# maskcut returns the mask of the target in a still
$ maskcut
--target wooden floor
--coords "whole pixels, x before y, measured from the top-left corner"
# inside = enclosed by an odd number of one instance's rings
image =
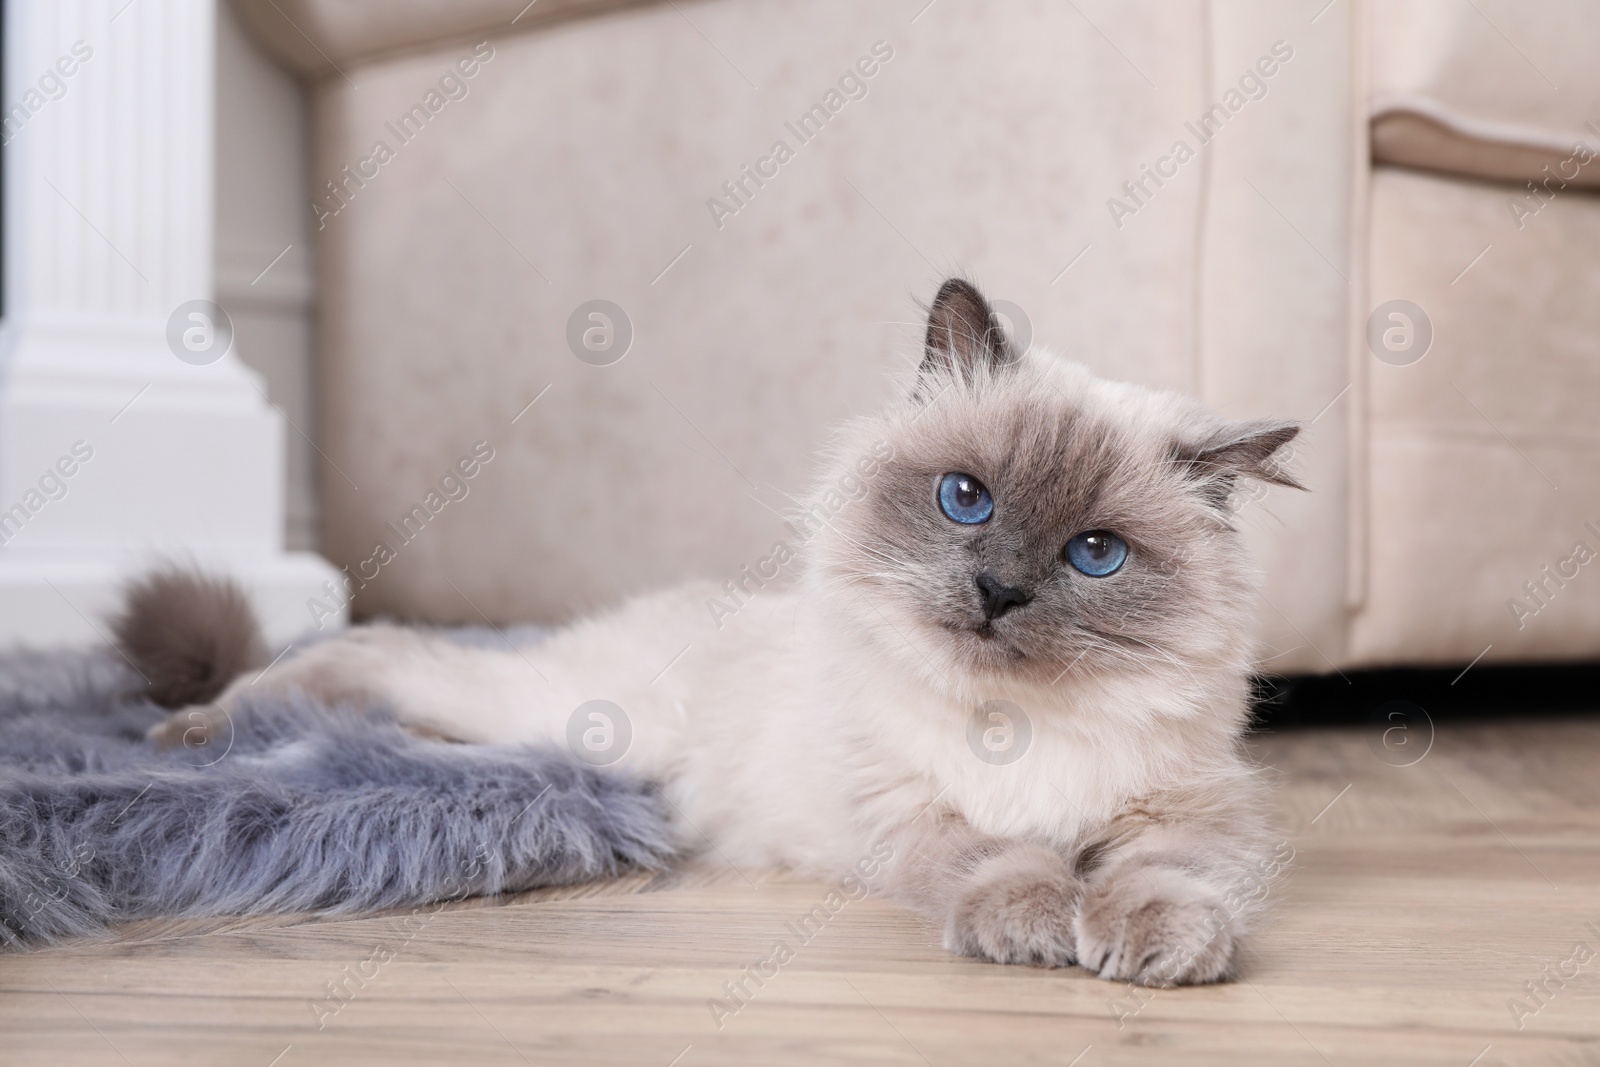
[[[271,920],[129,926],[112,941],[0,957],[0,1064],[175,1064],[298,1067],[309,1064],[628,1064],[687,1067],[709,1064],[1033,1064],[1081,1067],[1132,1064],[1368,1065],[1600,1064],[1600,955],[1534,1001],[1523,985],[1566,970],[1580,942],[1600,953],[1600,718],[1443,726],[1421,762],[1400,768],[1381,760],[1366,729],[1305,731],[1258,738],[1260,760],[1278,771],[1282,834],[1297,858],[1270,888],[1276,911],[1249,953],[1242,980],[1226,986],[1150,992],[1099,981],[1081,972],[1002,967],[947,957],[929,925],[872,897],[847,905],[811,942],[800,945],[784,927],[821,900],[824,887],[750,872],[699,868],[607,886],[456,905],[442,910],[341,921]],[[715,1021],[707,1004],[783,938],[797,953],[738,1013]],[[367,979],[347,1002],[324,997],[346,969]]]

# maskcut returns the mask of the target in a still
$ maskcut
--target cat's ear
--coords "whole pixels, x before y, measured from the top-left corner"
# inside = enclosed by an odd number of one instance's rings
[[[1297,489],[1306,489],[1285,466],[1284,448],[1300,433],[1301,425],[1293,422],[1268,420],[1250,420],[1228,423],[1178,446],[1178,456],[1189,478],[1208,501],[1224,507],[1239,477],[1245,477]]]
[[[996,368],[1015,362],[1016,353],[990,304],[974,285],[962,278],[950,278],[942,284],[929,307],[924,356],[919,370],[918,385],[920,390],[932,378],[937,376],[967,378],[980,366]]]

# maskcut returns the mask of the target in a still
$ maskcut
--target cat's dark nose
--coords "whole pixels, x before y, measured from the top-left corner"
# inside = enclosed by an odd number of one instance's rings
[[[1002,616],[1012,609],[1026,604],[1033,598],[1026,590],[1003,583],[991,573],[983,572],[976,575],[976,583],[979,589],[986,619],[991,621]]]

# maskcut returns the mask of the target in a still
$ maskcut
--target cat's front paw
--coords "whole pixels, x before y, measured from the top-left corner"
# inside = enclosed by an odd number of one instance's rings
[[[986,859],[972,872],[948,919],[944,945],[953,952],[1001,963],[1017,963],[1059,967],[1072,965],[1077,958],[1073,919],[1081,892],[1080,884],[1062,857],[1041,846],[1025,846]]]
[[[1230,976],[1236,943],[1222,896],[1185,873],[1162,867],[1130,866],[1114,871],[1087,889],[1077,918],[1076,931],[1080,963],[1103,978],[1159,987],[1214,982]]]

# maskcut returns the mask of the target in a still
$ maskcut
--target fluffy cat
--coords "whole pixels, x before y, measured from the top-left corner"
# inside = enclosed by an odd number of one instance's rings
[[[422,732],[468,741],[552,741],[659,785],[676,815],[685,850],[707,849],[738,867],[779,864],[823,876],[873,869],[876,885],[939,921],[949,950],[998,962],[1085,967],[1102,977],[1161,986],[1229,978],[1240,937],[1255,912],[1266,853],[1265,795],[1238,744],[1247,721],[1253,570],[1227,504],[1239,479],[1297,485],[1275,457],[1299,430],[1291,422],[1227,422],[1189,398],[1102,380],[1041,350],[1013,351],[984,297],[967,281],[950,279],[930,305],[925,357],[909,397],[844,429],[812,506],[791,525],[799,575],[791,590],[689,586],[639,598],[522,647],[477,648],[412,628],[365,625],[235,681],[208,707],[183,709],[154,733],[171,744],[224,714],[249,693],[298,687],[325,701],[389,704]],[[143,585],[118,629],[146,635],[170,587],[193,590],[180,575]],[[225,651],[252,641],[188,627]],[[204,674],[204,653],[163,658]]]

